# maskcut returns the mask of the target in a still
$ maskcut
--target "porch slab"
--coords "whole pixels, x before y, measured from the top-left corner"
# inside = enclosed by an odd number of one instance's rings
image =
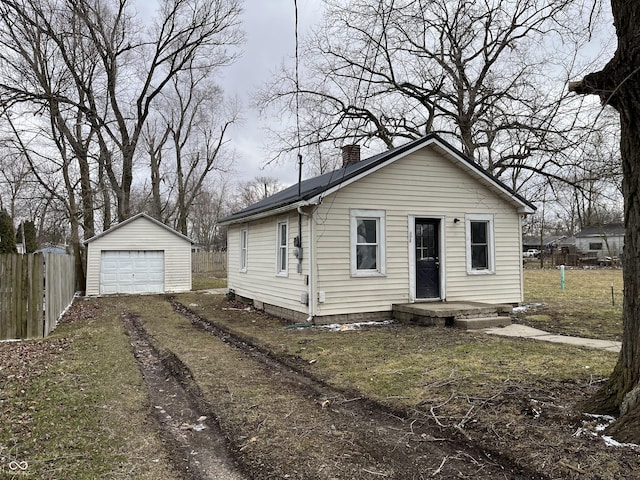
[[[510,317],[513,306],[505,304],[489,304],[478,302],[425,302],[423,303],[397,304],[393,306],[393,313],[396,320],[407,323],[430,326],[453,326],[465,329],[487,328],[491,326],[506,325],[511,323]]]

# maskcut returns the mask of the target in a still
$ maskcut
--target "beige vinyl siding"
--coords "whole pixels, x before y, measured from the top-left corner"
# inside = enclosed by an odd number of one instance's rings
[[[298,261],[295,255],[294,239],[298,234],[298,213],[294,211],[288,214],[279,215],[244,224],[230,225],[228,229],[228,288],[233,289],[237,295],[258,301],[300,312],[307,312],[309,307],[301,302],[301,295],[308,292],[308,287],[304,280],[308,272],[308,225],[307,218],[303,216],[302,233],[304,250],[303,269],[301,275],[297,270]],[[288,272],[285,277],[277,272],[277,224],[288,219]],[[248,233],[247,272],[240,272],[240,233],[243,228],[247,228]]]
[[[409,253],[409,216],[443,218],[440,227],[445,229],[442,268],[446,269],[444,291],[447,300],[473,300],[485,302],[506,302],[513,303],[521,301],[520,219],[515,207],[480,183],[458,167],[429,148],[425,148],[399,160],[324,198],[315,215],[317,283],[317,291],[324,292],[326,301],[317,305],[316,315],[324,315],[391,310],[393,303],[410,302]],[[349,217],[351,209],[384,210],[386,219],[386,277],[351,278],[349,265],[350,259]],[[466,258],[465,213],[493,214],[495,249],[495,274],[467,275]],[[453,223],[454,218],[460,218],[460,223]]]
[[[164,287],[167,292],[189,291],[191,287],[191,244],[188,240],[153,222],[144,217],[140,217],[88,243],[87,260],[87,282],[86,291],[87,295],[98,295],[100,286],[100,273],[101,251],[151,251],[149,250],[164,251]]]

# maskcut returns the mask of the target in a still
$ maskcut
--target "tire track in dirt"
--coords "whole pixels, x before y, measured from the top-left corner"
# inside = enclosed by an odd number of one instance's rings
[[[144,380],[157,424],[169,455],[177,471],[181,472],[186,480],[244,480],[248,478],[241,473],[228,451],[226,439],[215,422],[206,415],[207,411],[193,394],[184,388],[180,379],[189,373],[183,371],[177,374],[167,364],[174,365],[178,362],[169,354],[161,356],[152,345],[143,327],[133,314],[127,312],[122,315],[125,330],[130,339],[130,343]]]
[[[341,391],[310,375],[292,361],[275,356],[269,351],[236,334],[206,318],[200,316],[174,298],[168,297],[174,310],[185,317],[197,328],[214,336],[264,367],[269,371],[273,382],[300,395],[322,403],[322,411],[331,416],[330,427],[335,429],[337,442],[344,440],[344,432],[348,432],[348,442],[368,457],[376,460],[378,464],[388,465],[393,475],[382,475],[388,478],[409,479],[432,478],[517,479],[547,479],[545,475],[522,468],[508,458],[479,448],[458,432],[441,428],[429,422],[427,418],[414,415],[409,412],[391,408],[367,398],[355,397],[353,393]]]

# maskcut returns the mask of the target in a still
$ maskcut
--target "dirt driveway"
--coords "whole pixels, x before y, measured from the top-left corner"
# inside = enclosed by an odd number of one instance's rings
[[[120,297],[82,300],[70,311],[73,320],[48,341],[0,348],[0,421],[20,420],[0,428],[0,476],[17,461],[27,461],[32,478],[68,478],[213,479],[564,479],[637,478],[640,459],[637,447],[609,447],[595,431],[600,421],[583,417],[572,409],[576,401],[592,393],[615,360],[615,354],[531,341],[498,338],[450,329],[392,326],[340,333],[317,329],[289,329],[278,320],[224,300],[220,295],[181,294],[174,299],[162,296]]]
[[[199,316],[180,303],[174,301],[172,307],[180,315],[169,322],[149,322],[129,310],[123,317],[155,408],[159,426],[177,454],[172,457],[189,472],[189,478],[296,478],[301,479],[392,478],[403,479],[454,478],[497,479],[524,478],[531,479],[547,477],[518,466],[510,459],[478,447],[458,431],[441,427],[425,419],[331,387],[254,345],[249,339],[238,336]],[[193,339],[192,347],[171,343],[172,330]],[[203,368],[202,356],[197,357],[196,346],[199,352],[215,352],[215,360]]]

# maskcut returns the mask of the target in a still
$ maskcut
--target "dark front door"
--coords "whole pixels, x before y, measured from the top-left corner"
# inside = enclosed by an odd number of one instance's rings
[[[416,299],[440,298],[439,250],[439,227],[440,221],[436,219],[415,219],[415,228],[416,294]]]

